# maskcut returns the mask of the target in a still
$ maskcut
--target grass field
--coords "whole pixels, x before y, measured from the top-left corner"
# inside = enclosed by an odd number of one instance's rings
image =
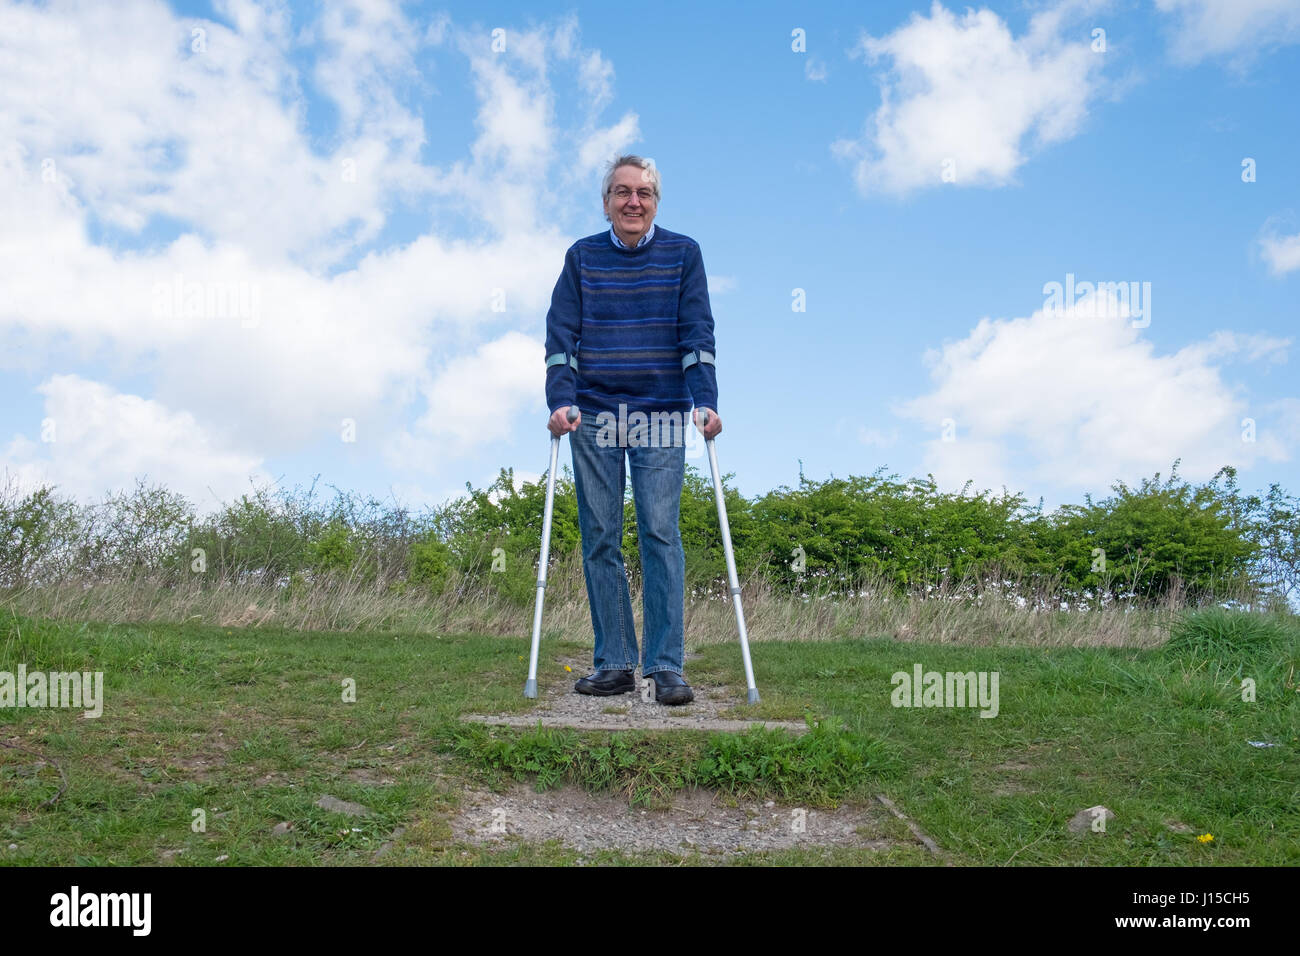
[[[381,864],[565,863],[578,855],[554,843],[491,848],[455,842],[448,822],[466,785],[496,788],[514,776],[547,785],[565,781],[616,790],[652,807],[677,787],[699,786],[815,807],[887,794],[959,864],[1300,864],[1300,628],[1295,620],[1210,611],[1186,616],[1167,644],[1156,649],[943,646],[881,639],[755,643],[753,653],[763,703],[737,707],[729,716],[815,719],[822,728],[797,745],[786,735],[629,734],[468,730],[457,719],[465,712],[526,712],[533,704],[521,697],[527,639],[402,633],[322,633],[263,628],[75,623],[7,616],[0,628],[0,671],[103,671],[103,717],[87,720],[79,710],[0,707],[0,862],[22,865],[369,865],[386,842]],[[978,708],[894,707],[891,674],[922,670],[999,673],[998,715],[981,719]],[[921,848],[887,853],[805,847],[731,862],[934,864]],[[687,678],[744,689],[735,645],[707,645],[688,663]],[[545,687],[572,683],[556,656],[590,657],[589,646],[547,640],[539,678]],[[1065,825],[1079,810],[1099,804],[1115,812],[1104,833],[1071,834]],[[590,863],[710,862],[702,857],[610,852],[587,856]],[[350,818],[314,805],[322,793],[366,805],[370,815]],[[1255,681],[1255,700],[1243,700],[1242,677]],[[355,681],[355,702],[343,701],[347,681]],[[272,830],[291,821],[289,838]]]

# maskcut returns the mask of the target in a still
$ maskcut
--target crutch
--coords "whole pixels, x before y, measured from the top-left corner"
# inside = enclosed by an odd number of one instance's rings
[[[559,436],[552,436],[551,444],[540,558],[528,675],[524,690],[525,698],[533,699],[537,697],[537,668],[549,552],[549,543],[552,521],[555,481],[560,441]],[[570,423],[576,420],[578,413],[576,405],[570,405],[566,416]]]
[[[713,439],[707,439],[707,446],[728,572],[731,593],[738,626],[748,692],[747,699],[749,704],[758,703],[760,699],[754,677],[741,598],[733,552],[719,468]],[[701,409],[702,425],[707,425],[709,420],[709,409]]]

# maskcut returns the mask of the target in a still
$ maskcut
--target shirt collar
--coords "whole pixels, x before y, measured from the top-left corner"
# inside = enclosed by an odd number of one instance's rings
[[[638,242],[636,248],[638,248],[650,241],[654,234],[656,226],[652,223],[651,227],[643,237]],[[611,225],[610,233],[612,240],[617,247],[621,249],[629,249],[629,247],[620,239]]]

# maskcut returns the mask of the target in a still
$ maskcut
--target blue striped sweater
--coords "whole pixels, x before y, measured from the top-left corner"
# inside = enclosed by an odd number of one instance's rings
[[[547,317],[546,354],[564,353],[577,356],[578,370],[567,364],[547,368],[546,393],[549,411],[575,403],[584,412],[619,414],[619,404],[626,405],[626,413],[664,411],[689,412],[692,406],[717,410],[716,371],[712,364],[698,361],[683,372],[682,357],[696,349],[716,353],[706,276],[699,245],[691,238],[656,225],[647,242],[631,250],[614,245],[609,229],[576,241],[568,250]]]

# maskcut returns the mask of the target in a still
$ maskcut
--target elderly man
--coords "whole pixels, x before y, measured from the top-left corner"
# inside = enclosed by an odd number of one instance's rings
[[[576,682],[577,693],[607,696],[634,690],[638,648],[622,551],[626,459],[630,464],[644,582],[642,675],[654,679],[657,702],[682,705],[694,699],[684,676],[684,555],[678,522],[685,463],[685,430],[691,407],[711,410],[702,432],[707,440],[719,433],[713,323],[701,250],[692,238],[653,225],[661,195],[660,175],[652,162],[628,154],[612,162],[601,187],[609,230],[581,239],[569,247],[548,315],[546,335],[548,428],[556,437],[570,431],[586,583],[595,637],[594,673]],[[578,420],[569,424],[566,411],[577,404]]]

